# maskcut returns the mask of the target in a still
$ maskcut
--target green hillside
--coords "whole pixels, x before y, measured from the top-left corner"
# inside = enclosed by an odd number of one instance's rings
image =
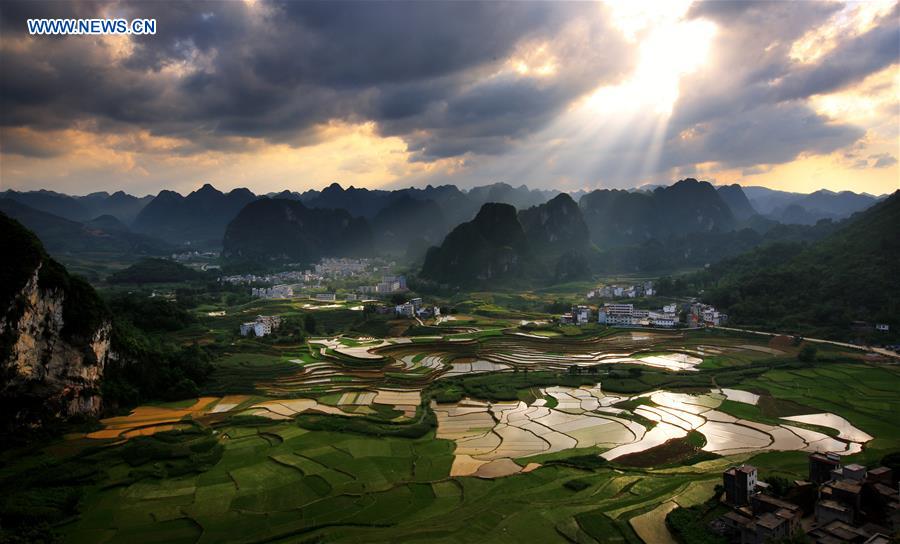
[[[704,298],[711,303],[726,308],[733,324],[772,329],[814,332],[836,338],[851,338],[860,335],[860,327],[852,328],[853,322],[888,323],[892,332],[881,336],[882,341],[896,337],[900,314],[900,235],[900,192],[896,192],[886,200],[854,216],[840,229],[815,244],[783,243],[762,247],[741,256],[721,262],[691,279],[707,289]]]

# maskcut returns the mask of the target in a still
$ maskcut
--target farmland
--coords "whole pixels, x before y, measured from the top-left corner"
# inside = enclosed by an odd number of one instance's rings
[[[142,407],[40,447],[4,467],[2,488],[12,490],[16,476],[38,462],[49,474],[8,500],[47,501],[54,529],[71,542],[378,542],[543,541],[616,542],[669,541],[664,515],[675,507],[707,502],[726,467],[749,460],[767,474],[804,478],[806,452],[828,450],[860,462],[874,462],[900,447],[900,430],[877,415],[899,411],[900,369],[835,348],[823,349],[816,363],[797,361],[800,345],[717,331],[670,332],[600,330],[578,335],[540,335],[487,317],[434,324],[435,333],[418,337],[314,336],[301,343],[274,344],[237,339],[219,358],[201,399]],[[74,504],[48,500],[66,492],[78,497]],[[88,471],[77,482],[66,476],[74,466]]]

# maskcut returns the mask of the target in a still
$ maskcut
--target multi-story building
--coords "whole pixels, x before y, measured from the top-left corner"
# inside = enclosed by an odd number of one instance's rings
[[[678,321],[678,316],[674,313],[658,312],[650,311],[648,318],[649,324],[652,326],[670,328],[675,327]]]
[[[583,325],[589,323],[591,319],[591,311],[590,307],[582,305],[572,306],[572,312],[573,320],[576,325]]]
[[[281,318],[278,316],[268,316],[258,315],[254,321],[242,323],[240,327],[240,332],[241,336],[248,336],[252,333],[255,337],[263,337],[271,334],[273,330],[277,330],[281,323]]]
[[[750,504],[750,497],[757,485],[757,469],[750,465],[741,465],[739,466],[730,468],[723,473],[723,482],[725,489],[726,502],[735,506],[744,506]]]
[[[406,277],[402,275],[383,275],[382,278],[382,283],[390,283],[392,284],[396,283],[398,290],[403,290],[407,289]]]
[[[634,311],[634,304],[604,304],[598,314],[598,323],[613,326],[629,326],[633,324],[632,315]]]
[[[809,468],[809,481],[817,485],[828,481],[832,479],[832,471],[841,469],[840,456],[833,453],[813,453],[808,456]]]
[[[781,541],[791,536],[793,524],[793,515],[789,513],[783,516],[781,511],[774,513],[765,513],[756,517],[741,530],[741,544],[764,544]]]
[[[251,296],[266,299],[282,299],[294,297],[294,289],[289,285],[276,285],[270,288],[260,287],[262,288],[251,288]]]

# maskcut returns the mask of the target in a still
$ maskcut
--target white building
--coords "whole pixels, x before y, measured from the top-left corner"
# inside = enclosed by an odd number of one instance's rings
[[[632,304],[605,304],[600,308],[598,322],[604,324],[611,326],[646,326],[671,328],[677,326],[678,322],[678,316],[675,312],[657,311],[653,311],[641,309],[635,309]]]
[[[416,309],[414,305],[408,302],[403,304],[395,306],[395,314],[399,316],[413,318],[416,314]]]
[[[251,296],[266,299],[281,299],[290,298],[294,296],[293,288],[289,285],[276,285],[270,288],[251,288]]]
[[[702,321],[707,325],[717,326],[722,325],[727,321],[727,315],[718,311],[710,306],[704,309],[701,312]]]
[[[633,324],[632,317],[634,309],[633,304],[604,304],[599,313],[598,318],[598,323],[612,326],[621,325],[629,326]]]
[[[315,300],[320,301],[332,301],[330,302],[336,301],[336,293],[319,293],[315,295]]]
[[[249,336],[252,332],[255,337],[262,337],[271,334],[273,331],[278,329],[281,323],[281,318],[278,316],[268,316],[258,315],[255,321],[242,323],[240,327],[240,332],[241,336]]]
[[[591,309],[587,306],[579,305],[572,307],[572,314],[573,320],[576,325],[583,325],[589,323],[591,319]]]
[[[677,314],[670,312],[658,312],[650,311],[648,317],[649,325],[657,327],[661,327],[670,328],[675,327],[678,321],[678,317]]]
[[[401,275],[383,275],[382,278],[382,283],[397,283],[397,290],[403,290],[407,289],[406,277]]]

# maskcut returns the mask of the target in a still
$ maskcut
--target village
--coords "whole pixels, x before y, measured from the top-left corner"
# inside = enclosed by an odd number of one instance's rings
[[[816,544],[886,544],[894,541],[888,536],[900,529],[900,494],[892,469],[882,466],[869,469],[859,464],[842,465],[840,456],[833,453],[814,452],[808,456],[809,470],[807,480],[796,480],[792,482],[777,482],[787,489],[775,489],[774,485],[759,479],[757,467],[747,464],[729,468],[723,473],[724,503],[732,509],[711,523],[710,530],[736,543],[745,544],[763,544],[769,542],[784,542],[804,532],[809,543]]]
[[[684,302],[672,302],[657,309],[640,309],[633,303],[607,302],[595,308],[589,305],[577,304],[572,306],[570,311],[561,315],[558,322],[562,325],[585,325],[592,322],[613,327],[686,328],[697,328],[725,325],[728,316],[711,305],[691,300]],[[655,296],[656,292],[652,280],[631,285],[607,285],[588,292],[587,299],[632,299]]]

